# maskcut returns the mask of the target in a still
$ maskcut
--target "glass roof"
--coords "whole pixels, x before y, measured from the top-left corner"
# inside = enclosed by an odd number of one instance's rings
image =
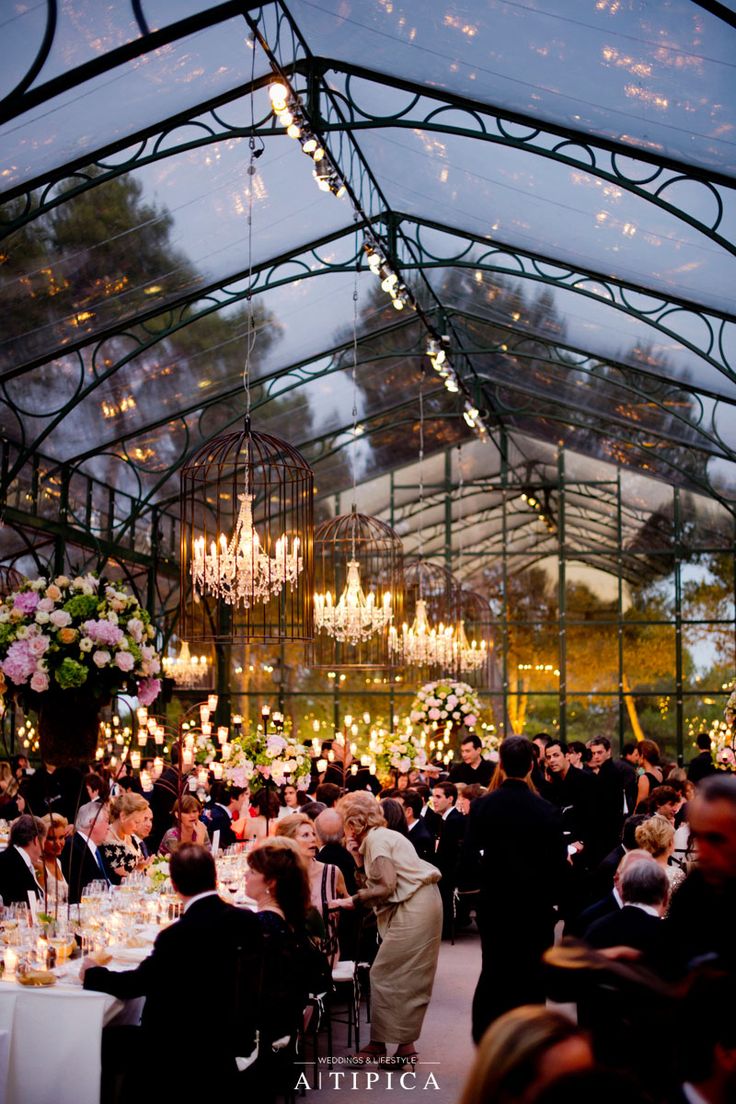
[[[673,487],[707,534],[725,533],[736,498],[736,95],[736,28],[691,0],[655,6],[611,0],[490,0],[484,5],[432,0],[267,0],[260,9],[182,0],[152,0],[116,6],[68,0],[48,41],[45,4],[18,5],[0,21],[1,98],[0,420],[16,490],[34,486],[34,452],[53,481],[63,465],[95,478],[95,503],[105,488],[175,512],[180,464],[219,432],[239,426],[244,411],[244,354],[251,315],[257,337],[250,364],[255,428],[288,437],[314,465],[321,513],[348,507],[355,460],[359,508],[389,519],[392,478],[394,520],[408,547],[446,555],[445,449],[452,446],[450,483],[481,481],[453,504],[453,552],[469,580],[483,574],[470,550],[502,545],[501,455],[512,486],[557,479],[558,449],[568,450],[568,522],[582,555],[615,541],[610,490],[592,498],[582,485],[598,470],[602,488],[621,479],[626,539],[671,529]],[[348,191],[342,200],[315,187],[314,164],[273,118],[266,85],[275,74],[299,92],[305,125],[323,140]],[[507,545],[524,565],[548,555],[557,542],[513,495],[507,501]],[[369,232],[412,291],[418,308],[397,313],[367,265],[362,243]],[[444,334],[460,392],[450,395],[424,356],[429,338]],[[417,466],[420,386],[425,407],[424,501],[419,505]],[[481,441],[462,420],[466,408],[477,408],[489,429]],[[353,319],[356,323],[357,442],[352,433]],[[89,525],[105,526],[104,502]]]

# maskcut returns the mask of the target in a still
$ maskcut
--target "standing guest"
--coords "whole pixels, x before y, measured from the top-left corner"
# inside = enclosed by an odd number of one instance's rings
[[[123,1058],[129,1085],[123,1099],[167,1100],[214,1099],[220,1094],[239,1092],[236,1056],[246,1057],[254,1050],[259,1006],[263,941],[260,923],[251,911],[236,908],[222,900],[217,892],[215,863],[211,853],[201,846],[183,844],[170,855],[170,880],[184,907],[181,918],[158,934],[151,954],[134,970],[113,972],[85,958],[81,970],[85,990],[108,993],[122,1000],[145,996],[140,1029],[127,1028],[127,1033],[137,1032],[141,1037],[127,1046]],[[189,1061],[180,1051],[162,1051],[162,1041],[169,1038],[193,999],[191,965],[203,960],[205,956],[208,968],[197,971],[196,992],[200,1006],[217,1010],[217,1029],[208,1034],[206,1061]]]
[[[211,849],[211,843],[205,826],[200,819],[202,807],[198,799],[192,794],[185,794],[173,805],[172,816],[178,820],[176,824],[167,830],[161,841],[159,851],[160,855],[169,855],[183,843],[191,843]]]
[[[440,875],[435,867],[420,860],[407,838],[386,828],[380,807],[371,795],[357,793],[343,797],[338,806],[359,867],[363,866],[365,885],[353,896],[331,901],[333,908],[354,908],[357,902],[374,907],[382,943],[370,971],[372,1002],[371,1040],[358,1056],[361,1061],[379,1060],[385,1056],[387,1042],[398,1043],[395,1058],[411,1062],[417,1061],[416,1045],[431,995],[439,952],[442,923],[442,903],[436,884]]]
[[[673,896],[666,923],[672,930],[673,941],[681,948],[685,963],[707,955],[716,956],[724,968],[733,974],[736,970],[736,945],[732,936],[736,926],[736,777],[718,774],[701,782],[695,797],[689,804],[689,823],[697,857],[696,864]]]
[[[571,766],[577,769],[582,769],[589,764],[591,757],[591,753],[589,750],[589,745],[587,746],[581,741],[571,741],[567,746],[567,758]]]
[[[454,807],[457,796],[457,788],[452,782],[438,782],[433,786],[432,799],[434,809],[441,819],[434,863],[441,873],[440,891],[443,907],[443,919],[442,938],[446,940],[453,937],[454,894],[457,883],[457,870],[466,824],[465,817]]]
[[[404,836],[408,836],[408,828],[403,806],[402,802],[395,797],[389,797],[378,800],[386,822],[386,826],[391,830],[399,832]]]
[[[66,818],[53,814],[47,814],[42,820],[46,828],[41,859],[35,865],[36,877],[43,891],[44,911],[57,915],[59,905],[68,903],[68,886],[59,861],[65,845],[68,825]]]
[[[310,897],[313,908],[317,911],[323,925],[322,946],[333,967],[339,959],[338,918],[329,908],[329,901],[336,896],[346,896],[347,891],[341,870],[333,864],[324,864],[317,861],[318,842],[314,824],[306,815],[300,813],[279,819],[276,824],[275,835],[293,839],[299,846],[306,863],[310,886]]]
[[[473,1002],[473,1037],[477,1043],[491,1021],[509,1009],[522,1004],[539,1003],[545,999],[541,955],[553,942],[556,906],[566,872],[566,854],[560,814],[556,808],[530,789],[527,783],[533,764],[532,745],[525,737],[515,736],[504,739],[498,753],[507,778],[498,789],[472,803],[460,869],[480,870],[481,886],[477,923],[481,934],[482,967]]]
[[[706,778],[718,772],[713,762],[711,747],[711,738],[709,732],[700,732],[696,738],[696,745],[699,749],[698,754],[689,762],[687,770],[687,779],[696,785]]]
[[[299,791],[295,785],[291,784],[286,784],[282,789],[280,796],[281,800],[280,808],[278,813],[279,817],[289,815],[298,812],[301,804],[309,800],[305,792]]]
[[[139,794],[123,791],[120,795],[112,800],[109,806],[110,823],[106,837],[99,849],[106,869],[108,879],[112,885],[119,885],[126,876],[145,865],[140,853],[133,841],[133,836],[138,830],[145,814],[150,812],[150,808],[146,800]]]
[[[651,815],[659,815],[664,817],[675,827],[677,820],[677,816],[683,803],[682,796],[670,785],[664,784],[653,789],[649,798],[649,811]]]
[[[317,786],[315,793],[315,797],[316,801],[321,802],[328,808],[333,808],[342,795],[343,791],[341,787],[334,783],[326,782]]]
[[[462,738],[460,748],[462,763],[453,766],[450,773],[450,781],[454,783],[477,784],[488,786],[494,770],[493,763],[481,757],[482,743],[479,737],[473,733],[467,732]]]
[[[29,895],[42,899],[43,891],[36,877],[35,867],[41,860],[46,827],[41,819],[25,813],[14,821],[10,829],[8,846],[0,855],[0,895],[5,906],[15,903],[29,904]]]
[[[656,742],[649,740],[642,740],[639,744],[639,752],[642,771],[638,778],[637,793],[637,808],[648,799],[652,790],[663,783],[663,773],[660,763],[660,751]],[[644,811],[648,811],[645,806]]]
[[[465,816],[469,815],[471,803],[479,797],[483,796],[488,792],[488,788],[475,784],[470,784],[462,787],[462,789],[458,788],[458,796],[456,800],[455,806],[458,812]],[[496,773],[494,769],[494,778]]]
[[[675,842],[675,832],[673,824],[662,815],[653,815],[636,829],[636,839],[638,848],[647,851],[664,870],[667,875],[672,893],[684,879],[684,872],[677,866],[672,864]]]
[[[590,770],[596,775],[598,782],[597,803],[598,801],[599,844],[601,851],[601,858],[611,850],[619,839],[628,806],[625,794],[625,778],[613,760],[611,740],[604,736],[596,736],[587,743],[590,754]]]
[[[7,821],[14,820],[25,811],[25,800],[21,794],[19,784],[13,774],[9,763],[2,761],[0,765],[0,819]]]
[[[459,1104],[530,1104],[545,1087],[562,1075],[594,1068],[594,1055],[586,1035],[567,1017],[557,1011],[540,1006],[522,1006],[501,1016],[483,1036]]]
[[[598,783],[594,773],[572,769],[566,757],[566,745],[558,739],[549,739],[546,750],[546,765],[550,780],[542,792],[543,796],[560,810],[569,851],[581,856],[581,866],[589,869],[598,864],[607,852],[600,847],[599,796]]]
[[[61,858],[61,866],[69,888],[69,903],[75,904],[80,901],[84,888],[95,879],[110,884],[99,847],[106,837],[110,825],[106,807],[92,801],[80,807],[75,820],[75,833],[67,839]]]
[[[637,799],[638,779],[640,764],[639,748],[637,742],[627,742],[622,745],[621,757],[615,760],[615,765],[621,773],[624,783],[624,790],[628,815],[633,815],[636,808]]]
[[[401,799],[407,824],[407,834],[419,857],[423,860],[434,864],[436,841],[434,836],[428,828],[421,814],[423,803],[421,796],[415,790],[409,789],[404,792]]]

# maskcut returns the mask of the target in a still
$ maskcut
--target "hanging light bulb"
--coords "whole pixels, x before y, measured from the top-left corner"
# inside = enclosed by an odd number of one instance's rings
[[[204,537],[196,538],[193,543],[191,571],[195,591],[200,594],[208,593],[230,604],[249,608],[252,602],[267,602],[288,584],[293,588],[303,567],[299,538],[294,536],[290,548],[288,536],[282,535],[275,541],[275,556],[270,556],[262,551],[259,535],[253,524],[251,494],[247,492],[238,496],[241,504],[235,528],[229,542],[225,534],[219,534],[219,539],[211,541],[210,552],[206,551]]]

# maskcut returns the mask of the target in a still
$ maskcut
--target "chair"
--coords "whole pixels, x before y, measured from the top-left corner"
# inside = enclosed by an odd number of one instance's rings
[[[360,1049],[359,1012],[359,989],[356,962],[342,959],[333,969],[332,974],[334,990],[329,1009],[330,1018],[348,1025],[347,1042],[348,1046],[355,1045],[356,1049]],[[335,1000],[342,992],[346,995],[346,1010],[347,1020],[334,1015],[333,1007]]]

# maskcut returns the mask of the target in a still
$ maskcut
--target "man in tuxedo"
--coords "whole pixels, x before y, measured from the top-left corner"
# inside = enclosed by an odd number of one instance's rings
[[[585,938],[586,932],[599,920],[616,913],[622,908],[624,903],[621,894],[621,881],[628,868],[637,861],[644,861],[655,862],[654,858],[649,852],[634,848],[623,855],[615,872],[612,886],[609,892],[602,897],[565,924],[564,936]]]
[[[3,904],[29,903],[29,893],[39,899],[44,895],[36,877],[33,865],[40,861],[46,829],[41,820],[29,814],[24,814],[15,820],[11,825],[7,849],[0,854],[0,894]]]
[[[149,839],[149,849],[153,852],[157,851],[163,836],[172,824],[172,810],[184,787],[184,780],[179,768],[179,748],[174,744],[171,748],[171,764],[164,769],[155,783],[148,799],[153,815],[153,825]]]
[[[420,794],[410,788],[400,794],[398,800],[403,804],[408,830],[408,837],[419,857],[431,863],[435,864],[435,853],[436,839],[427,826],[421,814],[423,802]]]
[[[439,832],[434,860],[434,864],[440,870],[442,877],[439,887],[443,906],[443,916],[442,939],[450,939],[453,931],[454,892],[457,882],[457,870],[465,828],[465,817],[454,807],[457,796],[457,788],[452,782],[438,782],[433,785],[432,798],[435,813],[440,817]]]
[[[607,853],[600,848],[600,827],[598,818],[600,812],[598,780],[591,772],[573,768],[567,758],[567,746],[558,739],[550,739],[545,750],[546,765],[550,780],[542,792],[545,797],[560,810],[569,848],[579,855],[578,866],[590,869],[595,867]]]
[[[195,1099],[200,1092],[208,1099],[240,1089],[237,1058],[246,1059],[255,1047],[264,949],[261,925],[254,914],[225,903],[216,892],[216,867],[211,853],[197,844],[183,844],[170,856],[170,878],[184,906],[181,918],[158,934],[151,954],[134,970],[117,972],[101,967],[88,957],[83,962],[81,972],[85,989],[108,993],[122,1000],[146,996],[140,1028],[128,1028],[128,1045],[119,1062],[136,1086],[128,1085],[130,1099],[142,1099],[136,1090],[142,1090],[146,1100]],[[216,1010],[216,1023],[199,1041],[204,1051],[193,1056],[161,1045],[189,1015],[197,1016],[197,1009]],[[115,1054],[111,1043],[104,1050],[109,1061]]]
[[[627,812],[633,813],[633,807],[629,808],[625,792],[626,778],[613,759],[611,742],[606,736],[597,736],[590,740],[587,745],[591,756],[589,767],[592,773],[597,776],[599,810],[598,814],[599,834],[599,844],[602,857],[614,847],[620,838],[622,825]]]
[[[473,1002],[473,1039],[478,1042],[490,1022],[507,1010],[523,1004],[544,1003],[545,995],[541,954],[553,943],[555,912],[566,873],[566,853],[559,811],[527,786],[533,762],[532,744],[523,736],[510,736],[502,742],[499,753],[506,779],[498,789],[472,802],[461,860],[461,878],[466,870],[481,874],[478,919],[482,950],[482,967]]]
[[[717,769],[714,765],[711,752],[711,738],[708,732],[698,734],[695,742],[700,752],[689,762],[687,776],[689,781],[697,785],[705,778],[717,773]]]
[[[90,802],[80,807],[75,822],[75,832],[66,842],[60,861],[64,875],[69,887],[69,903],[74,904],[80,901],[84,888],[93,880],[102,880],[110,884],[98,846],[105,840],[109,827],[109,819],[106,807],[96,802]]]
[[[213,841],[215,832],[219,832],[219,849],[224,850],[236,843],[236,836],[232,826],[234,820],[239,817],[241,800],[245,791],[238,787],[228,785],[221,781],[215,781],[210,790],[211,801],[206,807],[201,818],[207,829],[210,840]]]
[[[355,860],[344,844],[344,825],[342,815],[334,808],[328,807],[315,818],[314,826],[321,847],[316,856],[317,862],[335,865],[342,872],[349,896],[355,894],[357,889]],[[343,910],[338,913],[338,935],[341,957],[346,960],[354,960],[357,953],[359,930],[364,914],[363,910]]]

